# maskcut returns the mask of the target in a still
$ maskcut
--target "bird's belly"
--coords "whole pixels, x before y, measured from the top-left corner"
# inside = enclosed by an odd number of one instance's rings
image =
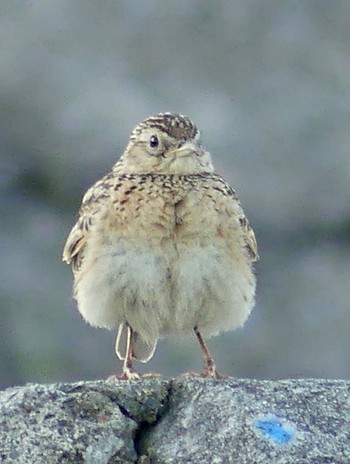
[[[110,243],[110,249],[104,249],[104,253],[92,258],[85,257],[86,270],[82,272],[76,282],[75,294],[80,312],[89,323],[95,326],[111,328],[118,323],[127,322],[146,339],[156,338],[160,335],[190,331],[197,325],[205,335],[210,335],[242,325],[248,316],[254,302],[255,280],[249,265],[242,257],[236,259],[221,244],[201,246],[178,246],[169,242],[160,252],[123,245]]]
[[[174,327],[179,331],[191,331],[196,325],[205,335],[213,335],[221,331],[230,330],[242,325],[248,317],[254,302],[255,284],[255,279],[248,264],[242,260],[236,259],[224,248],[218,243],[206,246],[190,249],[182,247],[172,269],[172,292],[171,297],[173,304],[173,310],[168,316],[168,320],[164,322],[163,329],[165,333],[172,332]]]

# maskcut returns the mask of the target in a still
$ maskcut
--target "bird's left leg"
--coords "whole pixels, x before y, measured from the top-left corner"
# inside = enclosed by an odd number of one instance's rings
[[[207,377],[220,378],[224,377],[217,372],[215,363],[203,338],[197,326],[193,328],[200,346],[204,361],[204,368],[201,374],[202,377]]]

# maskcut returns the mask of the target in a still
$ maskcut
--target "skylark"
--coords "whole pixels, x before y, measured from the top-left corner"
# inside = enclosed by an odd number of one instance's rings
[[[244,214],[234,190],[214,170],[209,152],[200,145],[200,132],[189,118],[176,113],[160,113],[143,121],[132,131],[129,142],[123,154],[108,174],[92,186],[84,196],[78,220],[69,235],[63,253],[63,260],[72,265],[74,276],[74,297],[77,301],[79,311],[87,322],[94,326],[111,329],[119,325],[115,351],[119,358],[124,360],[121,379],[136,379],[140,376],[133,370],[133,358],[145,363],[153,356],[158,338],[170,334],[194,333],[198,339],[204,358],[203,376],[218,376],[213,359],[202,336],[210,336],[242,326],[253,307],[256,282],[253,266],[258,257],[255,236]]]

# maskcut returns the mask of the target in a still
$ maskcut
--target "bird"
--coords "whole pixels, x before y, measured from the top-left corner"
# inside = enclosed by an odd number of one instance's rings
[[[159,338],[171,335],[194,334],[198,341],[204,360],[203,377],[221,378],[205,340],[208,337],[240,327],[245,323],[254,305],[256,284],[255,262],[258,258],[257,244],[254,233],[243,211],[236,193],[222,177],[215,173],[210,153],[201,144],[200,132],[189,117],[174,112],[165,112],[149,117],[138,124],[131,133],[125,150],[110,172],[92,186],[83,197],[78,219],[67,238],[63,253],[63,260],[72,266],[74,278],[73,295],[82,316],[92,326],[110,329],[118,328],[115,348],[118,358],[123,361],[122,372],[117,378],[123,380],[137,380],[141,378],[134,367],[134,359],[145,363],[153,357]]]

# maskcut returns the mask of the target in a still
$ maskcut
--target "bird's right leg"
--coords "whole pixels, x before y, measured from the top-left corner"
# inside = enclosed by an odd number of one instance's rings
[[[126,323],[127,334],[126,341],[126,349],[125,356],[123,364],[122,373],[121,375],[116,377],[120,380],[139,380],[141,375],[134,371],[132,357],[133,359],[133,329]]]

